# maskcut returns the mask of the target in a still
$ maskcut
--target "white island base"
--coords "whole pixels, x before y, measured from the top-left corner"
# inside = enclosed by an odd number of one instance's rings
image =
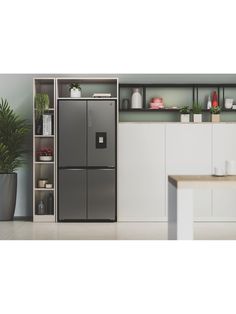
[[[236,189],[236,176],[230,176],[218,177],[207,175],[176,175],[172,176],[168,176],[168,240],[193,240],[193,189],[202,189],[206,188],[210,189],[221,188],[232,188]]]

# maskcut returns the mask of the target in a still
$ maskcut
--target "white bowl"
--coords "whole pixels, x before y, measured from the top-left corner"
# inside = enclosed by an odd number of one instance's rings
[[[39,159],[41,161],[45,161],[46,162],[54,160],[53,159],[53,157],[51,156],[40,156]]]

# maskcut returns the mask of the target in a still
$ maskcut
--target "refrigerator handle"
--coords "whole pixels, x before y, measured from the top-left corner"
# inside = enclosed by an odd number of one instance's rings
[[[90,109],[88,107],[88,127],[92,127],[92,117]]]

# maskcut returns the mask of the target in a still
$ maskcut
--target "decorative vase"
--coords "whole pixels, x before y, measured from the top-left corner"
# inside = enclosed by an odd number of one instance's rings
[[[193,119],[194,123],[201,123],[202,121],[202,114],[193,114]]]
[[[207,108],[209,111],[212,106],[211,97],[209,96],[208,95]]]
[[[216,91],[213,91],[212,96],[212,107],[218,107],[218,96]]]
[[[133,91],[131,99],[131,108],[134,109],[141,109],[142,107],[142,96],[140,92],[140,89],[138,88],[134,88]]]
[[[46,207],[42,199],[38,204],[37,209],[37,215],[45,215],[46,213]]]
[[[16,198],[17,190],[17,175],[16,173],[12,173],[6,174],[0,173],[0,191],[1,195],[0,200],[0,220],[2,221],[6,221],[13,220],[14,215],[15,211]]]
[[[184,123],[189,123],[190,121],[190,114],[182,114],[180,115],[181,119],[181,122]]]
[[[211,115],[212,121],[212,122],[216,123],[220,122],[220,114],[213,114]]]
[[[70,91],[70,97],[73,98],[80,98],[81,96],[81,90],[76,88],[72,88]]]
[[[50,193],[47,198],[47,214],[49,215],[53,215],[54,213],[54,198],[52,193]]]

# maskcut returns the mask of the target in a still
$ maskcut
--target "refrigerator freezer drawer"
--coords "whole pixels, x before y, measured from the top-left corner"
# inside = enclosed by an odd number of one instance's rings
[[[114,221],[116,218],[116,180],[115,169],[89,169],[88,172],[88,220],[109,220]]]
[[[59,217],[59,221],[68,220],[82,220],[86,219],[86,170],[80,169],[59,169],[59,202],[58,207]]]

